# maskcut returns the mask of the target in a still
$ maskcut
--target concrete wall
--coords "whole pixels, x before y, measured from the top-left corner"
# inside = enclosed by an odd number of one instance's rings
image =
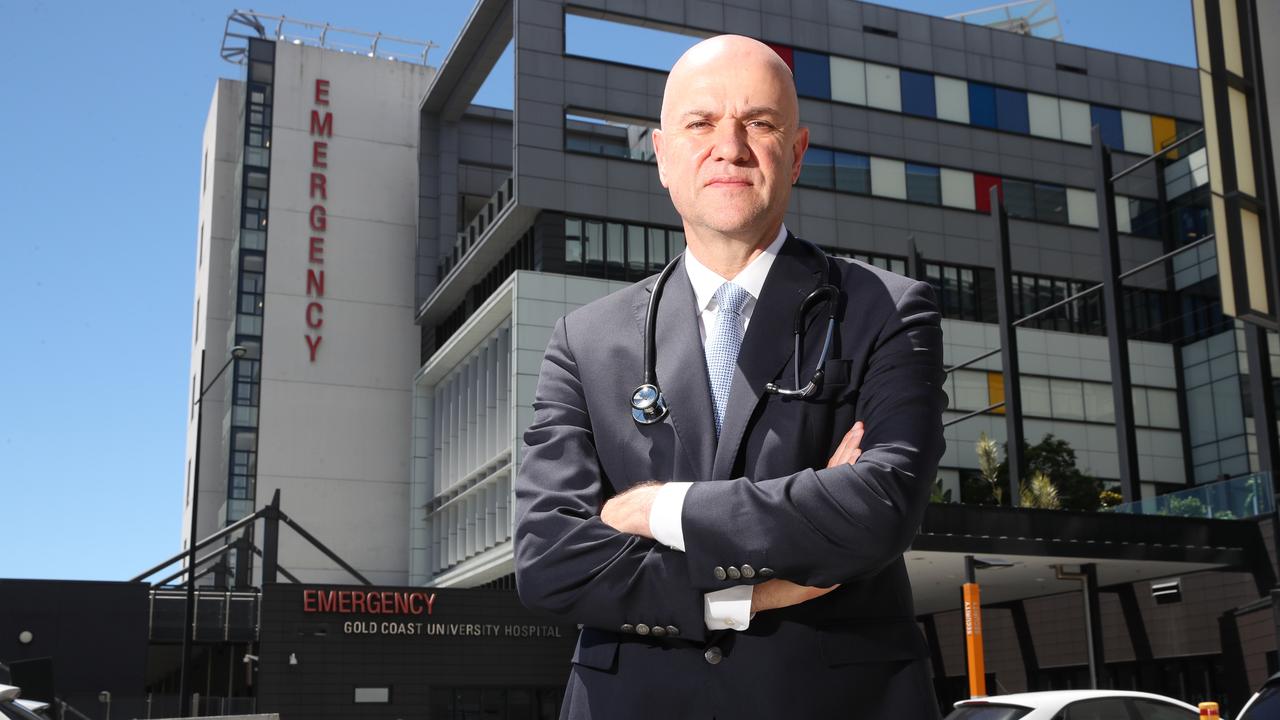
[[[375,583],[403,583],[406,578],[405,508],[408,497],[410,382],[416,367],[417,334],[413,324],[413,277],[417,125],[415,109],[432,76],[431,68],[288,44],[277,44],[270,204],[256,500],[261,508],[279,488],[284,510]],[[280,563],[306,581],[350,581],[350,577],[288,530],[281,535]],[[333,131],[327,149],[326,192],[323,199],[311,187],[313,140],[309,126],[313,110],[333,112]],[[323,298],[308,296],[307,268],[325,270]],[[324,236],[323,266],[308,262],[310,237]],[[316,203],[325,206],[328,226],[321,232],[309,225],[309,214]],[[307,308],[312,301],[323,305],[321,328],[308,327]],[[329,80],[327,107],[315,104],[316,79]],[[309,333],[323,338],[313,361],[304,336]]]
[[[187,402],[194,402],[228,356],[227,333],[233,317],[231,259],[239,203],[237,177],[243,137],[244,82],[220,78],[216,83],[202,138],[201,179],[198,219],[190,393]],[[201,452],[199,514],[197,538],[203,538],[220,528],[227,489],[226,453],[221,450],[221,422],[227,407],[227,388],[221,379],[204,399],[203,442]],[[182,470],[186,489],[184,496],[182,542],[184,549],[190,533],[190,500],[195,469],[196,411],[188,407],[185,463]],[[206,354],[207,377],[199,378],[202,349]]]

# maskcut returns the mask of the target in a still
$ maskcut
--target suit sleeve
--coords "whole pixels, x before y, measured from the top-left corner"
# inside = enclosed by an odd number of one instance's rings
[[[734,564],[736,559],[753,558],[771,568],[776,575],[805,585],[825,587],[878,571],[906,551],[919,528],[944,446],[941,417],[946,405],[940,320],[929,284],[916,282],[904,292],[876,336],[858,395],[856,417],[866,423],[861,455],[857,463],[828,469],[806,469],[786,477],[755,480],[743,477],[723,482],[695,483],[686,498],[682,515],[688,566],[696,587],[717,588],[725,586],[713,576],[713,567]]]
[[[599,516],[605,485],[579,373],[569,342],[564,318],[557,323],[543,361],[534,402],[534,421],[524,434],[524,452],[516,481],[515,558],[517,591],[525,606],[564,617],[573,622],[616,632],[623,624],[677,627],[680,639],[701,640],[705,635],[702,593],[692,587],[684,554],[645,538],[619,533],[602,522]]]

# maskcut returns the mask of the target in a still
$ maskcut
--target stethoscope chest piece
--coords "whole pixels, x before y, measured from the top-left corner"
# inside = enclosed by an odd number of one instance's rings
[[[657,423],[664,419],[668,413],[668,407],[664,396],[656,385],[650,383],[646,383],[636,388],[631,399],[631,403],[633,419],[638,423],[644,425]]]

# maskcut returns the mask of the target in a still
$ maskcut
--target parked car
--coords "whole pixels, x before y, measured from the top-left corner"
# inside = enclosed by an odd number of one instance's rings
[[[47,704],[31,700],[19,699],[20,689],[13,686],[0,684],[0,717],[9,720],[49,720],[46,712],[48,708]]]
[[[958,701],[945,720],[1197,720],[1199,713],[1196,707],[1174,699],[1149,693],[1111,690],[1066,690],[1011,694]]]
[[[1237,717],[1237,720],[1271,720],[1275,718],[1280,718],[1280,672],[1269,678],[1259,690],[1253,695]]]

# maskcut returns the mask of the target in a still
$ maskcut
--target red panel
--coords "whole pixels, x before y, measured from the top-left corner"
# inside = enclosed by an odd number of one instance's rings
[[[765,43],[781,57],[794,74],[794,65],[793,50],[791,47],[787,46]]]
[[[1003,191],[1000,177],[996,176],[974,173],[975,206],[978,211],[987,213],[991,212],[989,192],[991,187],[999,187],[998,196],[1003,202]]]

